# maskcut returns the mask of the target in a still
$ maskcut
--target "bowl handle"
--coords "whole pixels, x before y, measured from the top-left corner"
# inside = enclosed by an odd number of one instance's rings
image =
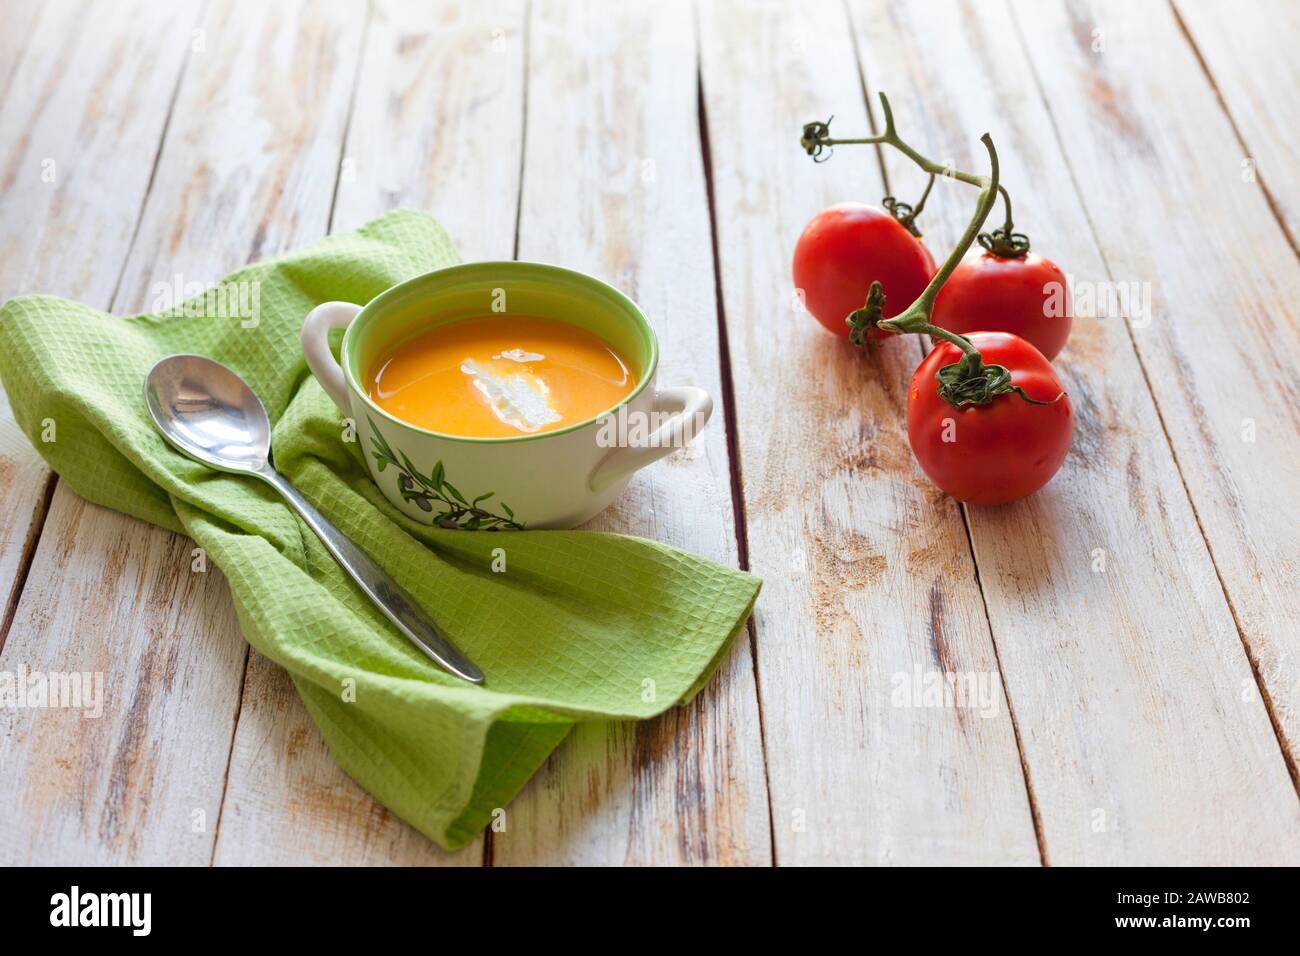
[[[615,448],[596,465],[589,479],[589,488],[594,492],[600,492],[639,469],[686,445],[707,423],[713,411],[713,400],[707,392],[691,385],[657,389],[654,404],[654,413],[670,412],[653,432],[637,443]],[[620,434],[618,417],[625,413],[626,406],[612,416],[615,434]],[[631,434],[633,423],[628,423],[627,434]]]
[[[341,367],[331,351],[328,338],[331,330],[348,325],[361,310],[360,306],[348,302],[331,301],[317,306],[308,315],[301,330],[301,345],[309,369],[325,390],[346,416],[351,413],[349,390]]]

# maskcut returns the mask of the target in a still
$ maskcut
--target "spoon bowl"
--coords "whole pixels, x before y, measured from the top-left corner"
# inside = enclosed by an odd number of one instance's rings
[[[166,357],[156,364],[147,376],[145,394],[146,404],[158,428],[168,442],[188,456],[212,468],[233,473],[256,473],[267,467],[270,453],[270,421],[262,402],[243,379],[225,365],[203,356],[180,354]]]

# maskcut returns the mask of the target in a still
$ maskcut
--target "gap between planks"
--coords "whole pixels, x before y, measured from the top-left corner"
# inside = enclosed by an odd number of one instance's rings
[[[998,676],[1006,702],[1013,735],[1015,741],[1041,865],[1050,865],[1041,813],[1032,783],[1032,779],[1012,696],[1008,688],[1001,656],[995,634],[966,504],[960,502],[958,510],[962,523],[980,597],[990,644],[998,670]],[[857,69],[871,136],[879,135],[864,59],[852,10],[847,0],[843,0],[842,5]],[[887,195],[893,194],[882,144],[875,144],[873,148],[882,183]],[[918,362],[926,356],[928,337],[917,339]]]
[[[521,124],[516,212],[514,226],[512,258],[518,261],[520,246],[520,232],[522,219],[527,148],[529,97],[529,79],[531,44],[531,34],[530,27],[534,0],[525,0],[523,10],[523,19],[521,29],[522,57],[521,78]],[[490,831],[487,840],[490,849]]]
[[[160,130],[157,149],[137,215],[134,229],[126,248],[122,264],[110,301],[109,312],[114,311],[122,283],[143,223],[144,213],[153,190],[164,146],[169,132],[180,91],[191,64],[193,47],[187,49],[170,98],[166,116]],[[231,727],[221,791],[218,804],[208,866],[212,866],[215,860],[220,837],[221,824],[229,778],[229,771],[234,750],[236,732],[241,714],[249,664],[249,645],[245,642],[235,714]],[[196,29],[203,23],[208,6],[206,0],[201,0],[196,12]]]
[[[564,152],[556,152],[555,134],[546,123],[547,113],[542,100],[554,96],[558,78],[553,65],[551,69],[542,68],[541,56],[573,56],[579,49],[572,44],[572,30],[586,29],[584,16],[590,17],[595,8],[593,3],[585,14],[575,13],[571,19],[552,7],[542,14],[540,5],[535,5],[529,20],[530,39],[528,56],[530,61],[528,83],[529,112],[538,111],[538,117],[529,117],[529,128],[525,151],[525,169],[522,178],[525,184],[524,204],[519,227],[519,255],[526,259],[538,244],[532,233],[546,234],[546,216],[555,211],[555,204],[538,199],[546,190],[539,182],[545,183],[547,156],[553,161]],[[682,46],[677,48],[681,59],[674,56],[671,62],[672,82],[667,83],[673,102],[672,140],[665,140],[655,130],[663,131],[663,116],[643,129],[638,124],[643,117],[635,116],[628,132],[628,151],[631,143],[640,143],[641,134],[648,138],[644,146],[634,148],[652,151],[669,141],[680,173],[688,174],[690,186],[689,206],[678,210],[689,215],[690,237],[692,244],[692,261],[711,264],[714,259],[710,220],[708,220],[707,178],[708,174],[705,164],[698,165],[701,154],[689,146],[688,139],[698,134],[699,66],[698,51],[690,51],[683,39]],[[595,246],[579,241],[559,242],[566,255],[574,255],[578,264],[594,265],[598,275],[603,271],[616,273],[615,284],[626,282],[640,293],[652,299],[666,290],[677,286],[668,272],[668,282],[664,281],[664,265],[653,257],[645,258],[646,247],[641,246],[641,253],[632,255],[632,261],[639,261],[644,275],[628,267],[624,260],[636,246],[612,256],[599,251],[599,242]],[[748,755],[749,791],[754,797],[749,802],[751,809],[746,816],[750,824],[746,829],[746,840],[732,847],[750,847],[750,862],[767,865],[771,863],[771,853],[762,853],[761,840],[771,838],[770,805],[765,794],[759,804],[758,786],[767,787],[767,761],[760,767],[757,761],[763,756],[761,731],[755,732],[756,724],[752,724],[744,752]],[[718,717],[718,712],[711,709],[706,717],[685,717],[684,711],[673,711],[676,715],[659,724],[642,724],[640,730],[631,732],[638,742],[633,747],[638,747],[657,736],[661,745],[666,745],[676,734],[676,744],[685,745],[696,738],[684,729],[692,721],[708,722]],[[728,457],[725,465],[719,457],[715,473],[717,498],[715,506],[726,510],[724,514],[735,518],[737,504],[732,486],[735,475],[730,449],[725,442],[725,432],[713,432],[715,437],[708,441],[711,456],[719,453]],[[626,35],[600,47],[606,54],[617,49],[636,56],[667,41],[661,30],[656,37],[647,35],[643,44],[637,33],[626,34],[627,28],[640,32],[650,21],[645,19],[651,10],[644,5],[620,30]],[[603,229],[602,216],[615,216],[605,222],[631,221],[618,215],[621,200],[611,193],[610,197],[616,208],[604,213],[595,212],[601,192],[600,180],[599,176],[566,197],[571,203],[590,193],[593,197],[593,207],[584,209],[584,225],[601,233]],[[699,355],[698,373],[714,380],[711,390],[718,396],[724,393],[722,359],[718,355]],[[506,839],[493,835],[494,845],[491,861],[495,864],[524,855],[523,860],[528,860],[528,851],[507,844]],[[724,540],[707,544],[710,555],[719,545],[734,556],[727,558],[728,563],[740,563],[741,540],[734,526],[726,532]],[[575,765],[565,756],[554,763],[550,777],[543,777],[535,786],[545,786],[550,782],[559,782],[559,789],[563,790],[563,780],[571,776]],[[719,293],[715,278],[690,289],[690,307],[691,311]],[[602,527],[608,531],[645,533],[645,520],[635,520],[631,523],[619,518],[619,509],[615,509],[608,520],[613,527]],[[650,205],[638,211],[637,215],[662,216],[668,210],[661,195],[659,200],[636,200],[637,204],[645,201]],[[601,141],[591,156],[601,156],[607,163],[628,157],[616,150],[610,152],[610,144]],[[611,78],[603,74],[594,79],[595,86],[591,88],[598,108],[610,89],[604,82]],[[745,688],[744,709],[758,705],[757,689]],[[681,17],[683,28],[690,10],[687,4],[675,4],[675,15]],[[732,672],[732,679],[739,673],[747,680],[754,674],[749,665]],[[703,840],[702,847],[707,847],[714,838],[714,831],[703,831],[700,835]],[[677,787],[688,786],[693,801],[699,782],[684,783],[680,778]],[[644,518],[654,518],[654,501],[646,500],[650,510]],[[659,817],[662,830],[671,831],[666,821],[672,817]],[[556,30],[569,35],[567,42],[558,42]],[[635,810],[637,802],[636,791],[627,791]],[[538,806],[525,803],[525,812],[536,812]],[[685,792],[680,790],[667,798],[680,800]],[[624,510],[634,501],[634,497],[624,500]],[[673,536],[671,543],[681,546],[685,543]],[[680,835],[689,836],[692,829],[679,830]],[[573,133],[572,127],[565,127],[565,138]],[[754,650],[750,638],[743,648]],[[555,811],[542,809],[543,813],[555,816]],[[572,817],[572,812],[558,817],[562,823],[565,816]],[[723,523],[723,511],[718,513],[719,523]],[[710,754],[724,753],[717,749],[710,749]],[[652,108],[647,117],[653,121],[654,113]],[[688,143],[686,150],[681,150],[680,143]],[[728,503],[724,503],[723,496],[732,496]],[[642,824],[638,832],[650,829]],[[667,332],[671,334],[673,327],[669,322]],[[678,336],[686,329],[676,328]],[[575,82],[573,75],[569,75],[568,82]],[[638,819],[638,814],[634,811],[631,819]],[[698,116],[690,116],[693,107]],[[720,407],[720,419],[726,412]],[[672,813],[665,805],[663,813]],[[584,73],[587,82],[593,79]],[[616,81],[613,88],[622,88]],[[717,681],[711,687],[720,688]],[[667,331],[660,327],[660,335]],[[755,723],[759,717],[755,709]],[[682,36],[689,32],[681,29]],[[601,771],[602,780],[607,776]],[[707,331],[715,334],[715,328]],[[716,769],[713,773],[725,773]],[[734,703],[740,705],[739,697]],[[611,64],[602,64],[606,69]]]
[[[46,471],[42,478],[44,487],[41,498],[30,524],[15,574],[15,583],[0,623],[0,653],[3,650],[19,605],[20,598],[25,588],[36,551],[49,512],[58,478],[52,471]]]
[[[709,220],[710,241],[715,289],[715,315],[718,331],[721,397],[731,489],[738,564],[743,571],[750,571],[746,510],[743,489],[734,387],[724,299],[714,190],[712,157],[700,54],[701,33],[697,8],[692,8],[695,17],[696,53],[697,114]],[[745,627],[750,647],[766,791],[772,866],[778,866],[777,848],[767,736],[762,703],[762,684],[758,664],[757,627],[752,611]]]
[[[335,164],[335,181],[331,193],[330,208],[327,218],[326,235],[331,234],[342,175],[342,168],[348,145],[352,119],[366,51],[366,42],[374,10],[372,0],[367,0],[359,42],[358,54],[340,138],[338,159]],[[245,639],[244,657],[234,717],[231,723],[230,738],[220,794],[218,800],[209,867],[215,867],[220,843],[231,771],[247,687],[249,673],[253,663],[249,645]],[[188,61],[182,69],[183,77]]]
[[[348,103],[344,115],[337,159],[334,165],[335,180],[330,195],[330,206],[326,221],[325,236],[332,234],[340,187],[342,182],[342,172],[352,130],[352,123],[361,76],[365,63],[368,35],[374,15],[373,0],[367,0],[358,43],[357,61],[348,94]],[[244,705],[250,671],[254,664],[249,646],[245,639],[244,659],[242,667],[235,713],[231,724],[229,744],[216,815],[209,866],[215,867],[219,851],[231,773],[240,723],[244,715]],[[298,694],[295,687],[289,692]]]
[[[334,219],[342,178],[342,172],[348,149],[360,80],[365,61],[369,31],[374,14],[373,0],[366,0],[366,11],[360,35],[358,56],[343,122],[343,132],[340,140],[338,157],[335,166],[335,181],[331,196],[330,208],[326,222],[326,236],[333,234]]]
[[[520,140],[516,203],[512,249],[512,259],[518,260],[520,245],[520,228],[522,220],[528,127],[528,98],[531,43],[531,33],[530,29],[533,0],[524,0],[521,29],[521,85]],[[482,867],[494,867],[494,844],[492,827],[484,829]]]
[[[175,108],[184,79],[190,69],[192,47],[187,50],[175,83],[161,130],[150,175],[141,199],[140,208],[135,225],[110,302],[110,313],[115,308],[123,279],[143,223],[144,212],[154,186],[163,148],[170,130]],[[249,646],[245,642],[235,714],[232,722],[220,797],[218,803],[209,862],[209,867],[213,865],[219,843],[222,817],[229,778],[229,771],[235,743],[235,736],[242,710],[243,700],[249,665]],[[197,9],[195,24],[203,24],[208,4],[203,0]]]

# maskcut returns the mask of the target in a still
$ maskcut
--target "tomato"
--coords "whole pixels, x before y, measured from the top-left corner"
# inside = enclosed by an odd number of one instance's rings
[[[954,406],[940,396],[936,376],[940,369],[959,361],[963,354],[957,346],[941,340],[919,365],[911,380],[907,413],[909,442],[921,468],[939,487],[958,500],[975,504],[1001,504],[1021,499],[1045,485],[1059,469],[1070,448],[1073,429],[1073,410],[1050,363],[1033,345],[1018,336],[1003,332],[973,332],[966,336],[981,353],[985,366],[997,364],[1011,371],[1011,384],[1022,389],[1029,398],[1050,404],[1031,404],[1013,390],[994,396],[989,403]]]
[[[1018,258],[1002,258],[980,249],[965,256],[937,294],[931,318],[932,323],[947,330],[963,334],[978,330],[1002,331],[1017,335],[1033,344],[1048,360],[1054,359],[1066,343],[1072,323],[1067,281],[1063,272],[1052,262],[1032,252]]]
[[[847,337],[850,331],[845,319],[852,312],[863,307],[873,281],[880,280],[886,296],[883,318],[893,318],[913,303],[936,272],[935,262],[926,247],[889,213],[880,208],[859,203],[839,203],[819,212],[802,231],[793,258],[794,286],[803,291],[806,307],[823,326],[837,335]],[[881,338],[888,334],[872,328],[870,337]]]

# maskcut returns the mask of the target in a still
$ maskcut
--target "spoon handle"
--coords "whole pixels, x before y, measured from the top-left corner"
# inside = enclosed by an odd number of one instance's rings
[[[432,660],[448,671],[472,683],[484,683],[484,674],[463,654],[423,615],[412,598],[375,562],[326,518],[284,478],[269,466],[255,473],[279,492],[316,534],[337,561],[386,616]]]

